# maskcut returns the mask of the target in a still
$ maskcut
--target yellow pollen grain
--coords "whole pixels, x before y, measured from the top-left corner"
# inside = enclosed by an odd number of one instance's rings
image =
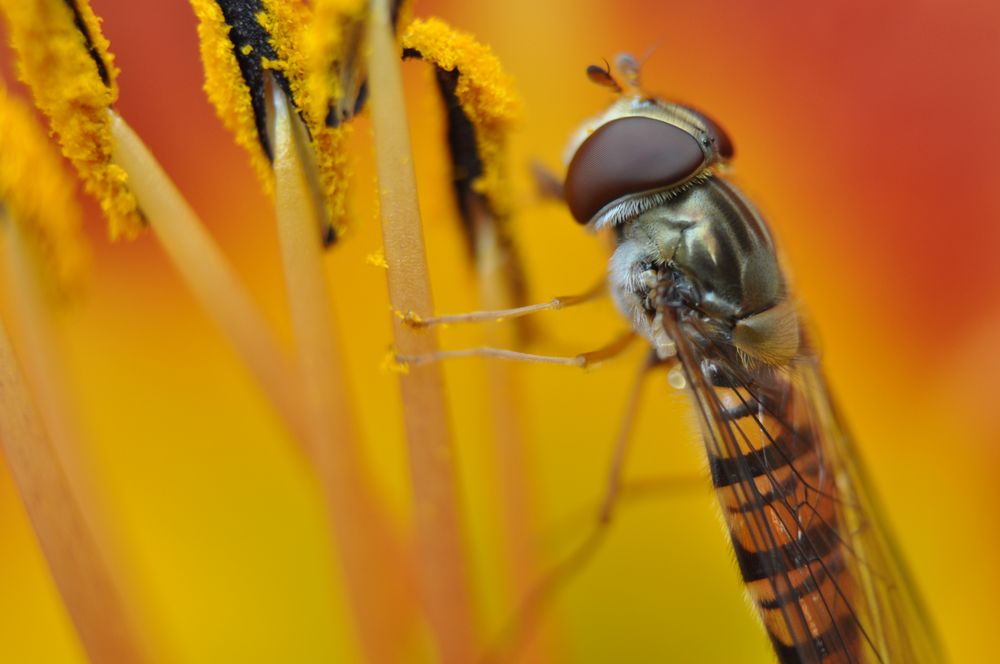
[[[448,71],[459,71],[455,93],[460,105],[475,129],[478,154],[483,166],[483,174],[473,185],[474,189],[485,196],[496,215],[503,216],[509,214],[511,207],[505,149],[507,137],[521,113],[521,102],[514,89],[513,79],[503,70],[498,59],[489,47],[480,43],[470,35],[452,28],[439,19],[417,19],[408,26],[402,37],[403,48],[416,50],[424,60]]]
[[[314,139],[317,150],[317,158],[321,184],[324,192],[330,220],[336,231],[337,237],[342,237],[349,228],[347,203],[348,183],[352,171],[348,151],[348,146],[354,130],[353,125],[346,123],[334,128],[323,125],[314,131]]]
[[[310,9],[300,0],[262,0],[264,10],[256,15],[257,21],[267,32],[278,59],[265,64],[266,67],[283,72],[288,79],[295,105],[308,114],[310,107],[306,82],[306,57],[303,52],[302,42],[312,17]],[[317,117],[307,117],[307,122],[310,126],[316,123]]]
[[[273,180],[270,163],[261,145],[252,108],[250,90],[244,81],[229,38],[230,29],[218,4],[213,0],[191,0],[191,5],[199,22],[197,30],[200,44],[200,52],[205,76],[204,89],[217,114],[227,129],[232,132],[237,143],[249,152],[252,165],[267,193],[273,193]],[[242,51],[246,54],[253,51],[252,46],[248,45]]]
[[[306,34],[304,44],[308,59],[308,84],[312,107],[309,111],[317,116],[323,117],[331,100],[340,100],[346,92],[342,87],[340,69],[354,61],[358,54],[346,52],[357,46],[354,35],[362,34],[369,3],[365,0],[317,0],[314,4],[314,20],[311,28]]]
[[[312,136],[320,184],[323,190],[328,219],[334,228],[337,237],[342,237],[347,229],[347,195],[350,165],[347,155],[347,146],[353,131],[349,126],[328,127],[325,122],[325,105],[312,100],[313,90],[309,82],[309,58],[303,45],[310,33],[309,26],[316,23],[315,10],[311,10],[300,0],[263,0],[264,11],[257,15],[258,21],[270,35],[272,45],[279,59],[270,66],[281,71],[288,79],[295,105],[302,113]]]
[[[100,31],[100,22],[91,9],[87,0],[73,0],[87,34],[76,27],[74,13],[66,0],[0,0],[0,8],[6,16],[10,41],[18,56],[18,76],[30,86],[36,106],[48,117],[52,132],[57,135],[64,155],[73,164],[87,191],[97,199],[108,221],[112,237],[133,235],[143,226],[136,202],[128,188],[126,172],[111,162],[112,142],[108,109],[117,99],[117,69],[108,50],[109,44]],[[90,45],[106,69],[109,82],[105,84],[92,54],[88,49],[88,36]]]
[[[369,2],[365,0],[315,0],[312,29],[307,31],[303,44],[307,55],[308,81],[311,102],[315,107],[310,111],[320,116],[324,115],[331,104],[341,100],[345,95],[352,94],[355,90],[346,90],[344,85],[345,79],[358,86],[366,77],[365,61],[363,50],[364,34],[369,12]],[[404,0],[398,3],[397,27],[407,25],[411,19],[411,0]]]
[[[318,124],[323,124],[329,109],[339,107],[344,97],[356,93],[356,87],[366,78],[364,46],[364,37],[369,8],[368,0],[314,0],[312,27],[305,32],[302,42],[306,56],[305,66],[307,94],[303,100],[308,113]],[[315,133],[318,150],[320,174],[331,218],[341,235],[345,230],[347,217],[346,202],[347,184],[350,173],[350,161],[347,156],[348,146],[354,128],[348,123],[341,123],[337,128],[325,127]],[[398,24],[405,25],[409,20],[411,2],[405,0],[400,3]]]
[[[21,225],[26,235],[38,249],[41,259],[40,264],[59,293],[69,291],[79,281],[85,262],[86,253],[80,227],[80,212],[75,198],[73,183],[63,170],[56,152],[27,106],[9,95],[0,83],[0,210],[0,217]]]
[[[384,373],[389,374],[404,375],[409,374],[410,368],[408,364],[399,360],[395,351],[391,350],[385,354],[380,365],[380,370]]]
[[[281,73],[288,82],[294,105],[300,111],[312,137],[319,177],[327,209],[327,216],[339,237],[346,231],[347,207],[346,203],[347,183],[350,174],[346,146],[352,133],[349,127],[330,128],[325,125],[325,110],[312,101],[307,73],[308,59],[303,46],[310,24],[314,22],[313,12],[304,0],[262,0],[262,10],[254,17],[268,35],[275,57],[260,56],[261,66],[265,69]],[[225,126],[234,134],[236,141],[250,153],[252,163],[267,193],[273,194],[273,175],[270,162],[261,145],[251,101],[251,92],[244,81],[229,38],[230,28],[215,0],[190,0],[198,18],[202,60],[205,71],[205,90]],[[253,48],[248,44],[241,49],[244,56],[253,53]]]
[[[368,265],[384,269],[388,269],[388,265],[383,251],[381,248],[367,255],[365,260]]]

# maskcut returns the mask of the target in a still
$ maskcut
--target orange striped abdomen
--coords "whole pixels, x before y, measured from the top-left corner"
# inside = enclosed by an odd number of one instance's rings
[[[758,608],[780,662],[828,664],[861,661],[857,621],[852,610],[854,583],[845,566],[845,556],[851,555],[838,534],[838,502],[836,486],[822,462],[822,451],[808,423],[795,423],[794,395],[796,391],[785,392],[784,407],[731,410],[726,417],[740,450],[708,450],[712,477],[731,536],[735,555],[750,596]]]

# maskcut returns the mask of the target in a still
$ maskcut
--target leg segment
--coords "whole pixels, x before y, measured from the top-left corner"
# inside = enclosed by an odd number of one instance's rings
[[[615,505],[621,492],[623,472],[635,421],[638,413],[646,377],[657,367],[664,366],[668,368],[677,362],[676,356],[664,360],[659,358],[654,351],[646,360],[634,382],[630,392],[612,454],[612,458],[604,496],[598,517],[598,523],[603,526],[611,521]]]
[[[556,297],[548,302],[505,309],[489,311],[478,311],[460,314],[453,314],[421,318],[412,312],[403,313],[399,314],[408,325],[415,328],[422,328],[440,325],[491,322],[500,322],[510,319],[518,318],[544,311],[564,309],[591,301],[606,293],[606,282],[602,276],[601,282],[582,294]]]
[[[552,599],[592,558],[599,549],[607,532],[617,500],[629,487],[622,484],[622,475],[630,438],[640,403],[645,380],[654,368],[676,364],[676,358],[659,359],[654,352],[647,358],[634,382],[627,401],[623,420],[614,446],[605,495],[602,501],[597,521],[593,522],[589,533],[567,556],[548,571],[525,597],[499,636],[481,660],[482,664],[496,664],[513,660],[516,653],[530,637],[541,613]],[[638,487],[655,490],[663,487],[662,482],[646,487]]]
[[[395,359],[399,364],[417,366],[428,363],[463,357],[480,357],[533,363],[552,364],[583,368],[587,368],[618,356],[626,350],[637,337],[634,332],[628,331],[604,347],[574,356],[554,356],[526,353],[514,350],[485,347],[440,351],[422,355],[397,355]]]

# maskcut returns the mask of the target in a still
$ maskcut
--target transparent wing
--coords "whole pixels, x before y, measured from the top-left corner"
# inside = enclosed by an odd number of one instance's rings
[[[944,658],[936,633],[892,537],[859,454],[833,404],[828,387],[815,356],[800,361],[796,367],[796,382],[808,397],[814,425],[822,434],[824,460],[836,479],[840,493],[843,497],[842,514],[845,538],[855,553],[855,559],[851,566],[859,587],[863,619],[870,624],[870,631],[885,662],[941,662]]]
[[[677,321],[673,312],[663,312],[663,323],[676,345],[701,417],[710,470],[731,533],[735,555],[749,592],[759,610],[780,661],[823,664],[835,662],[938,662],[942,659],[932,631],[879,514],[860,461],[835,412],[815,358],[805,353],[789,370],[768,368],[746,369],[735,349],[719,346],[697,330],[697,320]],[[718,380],[719,366],[732,368],[727,381]]]

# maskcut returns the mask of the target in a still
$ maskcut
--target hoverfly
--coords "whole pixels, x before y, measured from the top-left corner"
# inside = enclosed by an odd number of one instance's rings
[[[781,662],[825,664],[848,662],[935,662],[942,658],[930,625],[883,524],[854,447],[831,400],[816,353],[796,307],[767,224],[746,197],[722,175],[734,152],[733,143],[718,123],[692,107],[644,94],[639,87],[637,62],[623,55],[618,66],[626,84],[623,88],[607,68],[590,67],[590,79],[613,89],[618,97],[603,113],[585,123],[571,141],[563,194],[574,219],[592,231],[610,229],[616,239],[607,279],[615,304],[663,360],[680,366],[699,415],[710,472],[742,577]]]
[[[710,472],[743,581],[782,664],[929,663],[943,660],[936,636],[882,520],[859,457],[832,402],[816,353],[795,303],[768,226],[749,200],[723,175],[736,150],[721,125],[694,108],[643,93],[639,84],[639,64],[630,56],[620,56],[618,66],[627,86],[622,86],[607,67],[589,67],[590,80],[613,90],[618,97],[604,112],[585,122],[569,141],[566,178],[558,191],[575,220],[592,232],[611,230],[615,243],[606,280],[613,299],[636,333],[650,342],[657,362],[680,369],[698,412]],[[443,351],[424,357],[399,357],[407,363],[476,356],[582,366],[611,357],[625,346],[619,341],[605,349],[565,359],[490,348]],[[508,310],[441,316],[416,322],[420,325],[505,319],[581,303],[590,296],[577,296]],[[616,492],[618,468],[614,468],[600,518],[606,524]],[[577,555],[545,580],[553,583],[587,556]],[[537,605],[554,584],[542,583],[523,608]],[[580,552],[592,551],[592,538]]]

